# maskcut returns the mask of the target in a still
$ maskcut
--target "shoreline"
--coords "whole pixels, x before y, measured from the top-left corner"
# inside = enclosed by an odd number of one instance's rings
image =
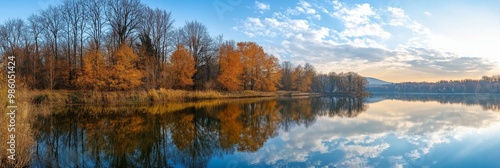
[[[230,99],[253,98],[268,98],[273,97],[277,98],[284,97],[308,97],[331,96],[347,96],[352,97],[367,96],[371,95],[367,93],[353,94],[340,94],[312,93],[293,91],[282,91],[268,92],[247,90],[243,91],[216,91],[212,90],[200,91],[174,90],[168,89],[155,89],[151,90],[121,91],[93,91],[71,90],[34,90],[28,91],[31,103],[35,105],[44,105],[48,104],[53,105],[126,105],[149,104],[159,104],[185,102],[193,102],[205,100],[219,100]]]

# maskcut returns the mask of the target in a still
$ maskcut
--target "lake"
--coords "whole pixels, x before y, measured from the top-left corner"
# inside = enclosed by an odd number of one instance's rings
[[[33,159],[32,167],[283,167],[500,167],[500,95],[452,94],[448,95],[428,94],[376,94],[368,98],[325,97],[303,98],[217,100],[197,103],[182,103],[162,105],[119,107],[107,107],[73,106],[54,109],[52,114],[36,116],[32,125],[37,143]]]

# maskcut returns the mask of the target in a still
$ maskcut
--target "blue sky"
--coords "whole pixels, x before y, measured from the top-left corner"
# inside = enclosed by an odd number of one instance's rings
[[[441,79],[479,78],[483,75],[500,74],[500,50],[497,49],[500,45],[500,1],[489,0],[481,1],[459,1],[445,0],[439,1],[391,0],[385,1],[361,0],[339,1],[335,0],[291,1],[265,1],[221,0],[199,1],[143,0],[142,2],[152,7],[171,11],[177,27],[183,26],[186,21],[197,20],[206,25],[212,36],[223,34],[225,39],[231,39],[237,41],[254,41],[263,46],[265,50],[283,60],[290,60],[296,65],[308,62],[314,65],[318,71],[325,73],[332,71],[339,72],[353,71],[365,76],[370,76],[393,82],[408,81],[435,81]],[[29,1],[5,1],[0,9],[0,23],[9,18],[25,18],[50,4],[57,4],[59,0],[33,0]]]

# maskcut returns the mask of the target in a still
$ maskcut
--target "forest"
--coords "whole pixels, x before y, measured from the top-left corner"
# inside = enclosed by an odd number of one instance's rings
[[[500,93],[500,75],[494,75],[492,76],[484,76],[478,80],[469,79],[459,80],[452,80],[448,81],[444,80],[434,83],[430,82],[407,82],[403,83],[389,84],[373,87],[368,88],[369,91],[374,92],[396,92],[419,93]]]
[[[274,55],[265,52],[263,47],[254,42],[236,42],[232,40],[224,40],[222,35],[211,36],[205,25],[197,21],[187,21],[183,27],[173,27],[174,19],[171,12],[161,9],[153,9],[136,0],[66,0],[33,14],[25,20],[21,19],[10,19],[0,25],[0,45],[1,61],[0,67],[4,72],[6,68],[5,62],[8,56],[16,56],[16,76],[26,88],[34,90],[75,90],[118,91],[164,89],[236,91],[246,90],[267,91],[281,90],[307,92],[347,93],[364,92],[366,81],[363,77],[353,72],[321,74],[317,72],[311,64],[294,66],[290,61],[280,61]]]

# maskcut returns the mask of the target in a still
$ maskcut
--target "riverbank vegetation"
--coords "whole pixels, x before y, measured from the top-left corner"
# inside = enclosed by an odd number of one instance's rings
[[[0,84],[0,103],[2,107],[0,118],[0,142],[2,142],[0,156],[0,163],[1,167],[10,167],[15,168],[28,167],[35,143],[32,132],[31,125],[31,121],[32,117],[31,112],[33,110],[33,106],[29,103],[27,103],[30,96],[28,90],[23,88],[22,84],[16,85],[15,99],[17,108],[5,108],[9,105],[7,101],[8,93],[7,84]],[[3,70],[0,68],[0,81],[5,82],[7,81]],[[11,145],[14,145],[15,155],[12,155],[11,151],[7,150],[7,148],[11,149]],[[8,145],[6,142],[15,142]],[[15,138],[11,138],[11,134],[15,136]],[[12,114],[11,110],[16,110]]]
[[[50,91],[46,90],[42,91],[31,91],[32,95],[33,95],[31,99],[33,104],[73,105],[106,105],[110,106],[115,105],[138,105],[159,104],[185,102],[191,102],[205,100],[221,99],[242,98],[265,97],[275,97],[279,96],[278,93],[272,92],[248,91],[223,91],[225,92],[211,90],[199,91],[175,90],[162,89],[160,89],[129,91],[114,91],[110,92],[90,91],[80,91],[66,90]]]

